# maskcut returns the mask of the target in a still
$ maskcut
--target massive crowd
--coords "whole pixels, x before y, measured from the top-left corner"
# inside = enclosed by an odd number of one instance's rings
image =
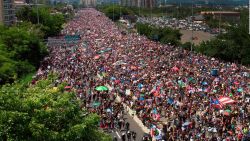
[[[226,141],[247,139],[249,135],[250,125],[249,101],[248,94],[250,94],[249,70],[247,67],[233,63],[225,62],[199,54],[189,52],[180,48],[169,45],[164,45],[151,41],[145,37],[132,33],[123,35],[116,25],[102,13],[92,9],[84,9],[79,11],[74,19],[70,21],[62,32],[62,34],[73,35],[80,35],[81,39],[77,44],[71,44],[69,43],[49,45],[50,54],[43,62],[37,74],[37,78],[44,77],[50,72],[55,72],[59,74],[58,83],[65,82],[77,92],[77,96],[83,100],[83,107],[87,108],[90,112],[97,112],[102,118],[100,124],[100,128],[115,128],[116,125],[121,128],[125,125],[121,103],[114,102],[117,96],[121,97],[122,102],[135,111],[135,116],[139,117],[145,126],[152,130],[151,135],[158,140],[162,139],[170,141],[185,140],[199,140]],[[109,91],[96,91],[97,86],[108,86]],[[228,99],[228,103],[221,101],[221,97]]]

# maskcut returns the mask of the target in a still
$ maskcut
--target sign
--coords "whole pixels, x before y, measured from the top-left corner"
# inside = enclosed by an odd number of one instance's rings
[[[80,35],[65,35],[64,38],[66,41],[76,41],[81,39]]]

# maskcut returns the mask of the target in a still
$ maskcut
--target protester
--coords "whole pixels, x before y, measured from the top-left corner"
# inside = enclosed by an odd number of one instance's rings
[[[135,111],[135,115],[142,121],[145,126],[152,130],[151,136],[159,140],[162,134],[169,140],[213,140],[217,139],[224,140],[235,138],[238,136],[239,139],[245,138],[249,132],[250,126],[249,122],[250,120],[248,95],[250,91],[249,68],[234,63],[226,62],[200,54],[194,53],[169,45],[164,45],[151,41],[145,37],[134,33],[122,34],[115,24],[103,14],[93,9],[84,9],[79,11],[74,19],[68,23],[62,32],[63,35],[79,35],[82,39],[72,42],[68,41],[59,43],[48,42],[50,55],[43,62],[37,73],[35,80],[46,77],[51,72],[59,74],[55,84],[67,82],[67,91],[75,91],[78,97],[83,102],[82,107],[101,116],[100,127],[104,129],[114,129],[117,124],[120,129],[124,128],[125,121],[123,117],[124,108],[122,104],[126,104],[130,108]],[[104,90],[96,90],[100,86],[104,86]],[[115,101],[119,96],[122,103]],[[63,40],[63,37],[56,37]],[[164,130],[160,129],[164,126]]]
[[[136,141],[136,132],[134,131],[133,130],[131,134],[132,134],[133,141]]]

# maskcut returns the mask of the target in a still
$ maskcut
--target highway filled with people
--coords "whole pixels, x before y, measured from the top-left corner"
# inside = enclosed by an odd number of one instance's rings
[[[249,139],[250,122],[249,99],[250,89],[249,68],[233,63],[220,61],[215,58],[211,58],[204,55],[191,52],[175,46],[159,44],[150,40],[143,36],[133,33],[122,34],[121,30],[109,19],[102,13],[90,8],[79,10],[74,19],[67,23],[61,35],[80,35],[79,41],[72,43],[63,42],[54,44],[48,42],[50,55],[44,59],[41,66],[36,75],[36,79],[45,77],[51,72],[57,73],[59,77],[57,83],[67,82],[67,89],[77,92],[77,97],[83,101],[82,106],[90,112],[99,114],[101,118],[100,124],[100,128],[114,132],[119,131],[124,129],[126,134],[131,134],[125,137],[125,140],[132,140],[132,132],[138,130],[142,133],[141,129],[129,129],[121,126],[125,126],[124,116],[127,108],[133,111],[132,117],[137,117],[150,132],[148,132],[154,140],[180,141],[189,140],[245,140]],[[134,140],[143,140],[138,137]],[[57,38],[63,40],[63,36]],[[118,140],[124,140],[123,136]],[[120,97],[120,101],[116,100]]]

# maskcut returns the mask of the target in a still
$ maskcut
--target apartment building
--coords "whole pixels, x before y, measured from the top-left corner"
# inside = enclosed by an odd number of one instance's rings
[[[157,0],[121,0],[121,4],[122,6],[135,7],[149,8],[156,7],[157,5]]]
[[[15,15],[14,0],[0,0],[0,24],[3,24],[8,26],[13,24],[15,21]]]

